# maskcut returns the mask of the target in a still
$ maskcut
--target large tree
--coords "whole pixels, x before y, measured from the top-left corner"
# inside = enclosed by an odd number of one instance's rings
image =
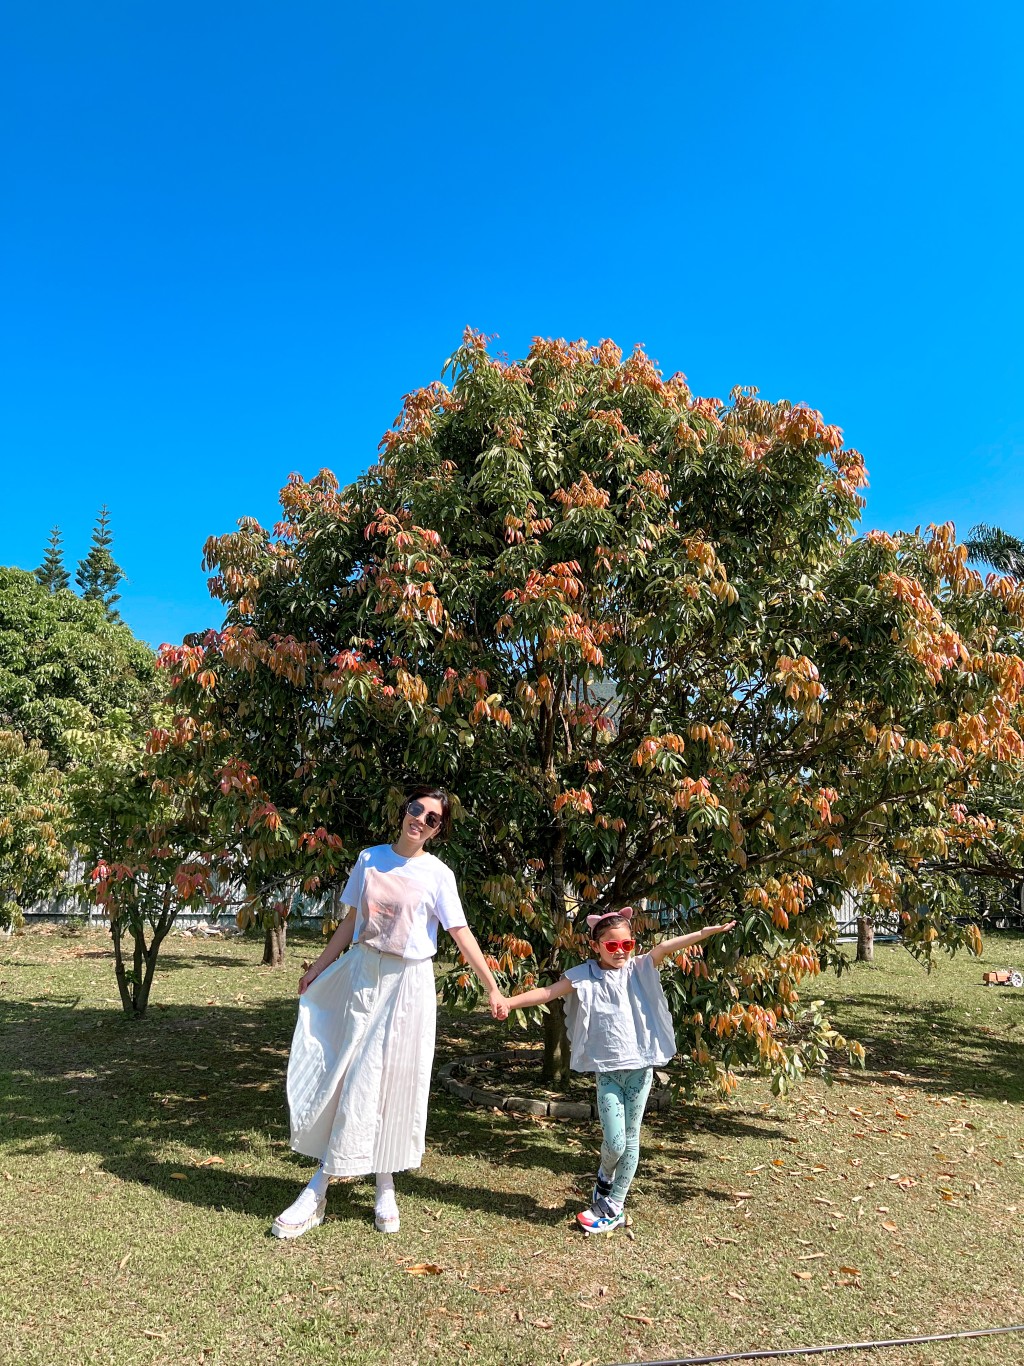
[[[818,1009],[800,1004],[800,980],[837,962],[833,912],[846,888],[899,913],[914,951],[979,943],[961,922],[960,867],[1021,862],[1012,838],[977,809],[978,780],[999,773],[1012,792],[1023,754],[1016,722],[1024,665],[1018,653],[1024,598],[1011,581],[983,585],[947,526],[919,535],[856,534],[864,462],[814,410],[735,389],[728,402],[693,396],[681,374],[665,380],[643,352],[538,340],[518,363],[491,357],[483,338],[469,331],[438,382],[409,396],[373,467],[344,491],[327,471],[282,491],[283,520],[272,534],[251,520],[206,547],[214,591],[227,606],[225,627],[166,655],[178,720],[154,739],[183,782],[221,802],[223,850],[265,881],[322,890],[336,884],[358,845],[391,829],[402,785],[415,777],[444,780],[458,796],[452,855],[468,905],[509,985],[550,979],[581,951],[577,930],[586,911],[631,902],[647,907],[647,932],[684,907],[698,917],[740,916],[739,931],[683,958],[668,984],[690,1075],[714,1075],[728,1088],[736,1064],[761,1064],[782,1088],[838,1041]],[[547,1016],[547,1072],[565,1071],[558,1016]]]
[[[113,710],[143,711],[154,688],[156,670],[154,653],[124,625],[110,621],[100,603],[83,601],[70,592],[51,592],[31,574],[14,568],[0,568],[0,725],[40,741],[57,767],[66,767],[71,758],[64,738],[68,730],[96,728]]]

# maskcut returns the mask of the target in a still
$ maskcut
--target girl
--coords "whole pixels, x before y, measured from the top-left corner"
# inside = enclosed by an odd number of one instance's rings
[[[658,971],[665,958],[735,926],[733,921],[660,942],[640,957],[631,957],[636,942],[631,933],[632,907],[587,917],[593,958],[567,971],[560,980],[549,986],[521,993],[500,1002],[499,1019],[512,1009],[531,1007],[565,997],[566,1025],[571,1047],[570,1066],[575,1071],[596,1073],[598,1111],[603,1131],[601,1157],[590,1208],[576,1215],[578,1224],[587,1232],[610,1232],[626,1222],[623,1206],[638,1163],[640,1126],[653,1079],[653,1068],[667,1063],[676,1052],[674,1029]]]
[[[396,842],[362,850],[341,895],[348,911],[321,954],[299,981],[300,1005],[288,1065],[287,1088],[293,1150],[320,1159],[317,1171],[298,1197],[273,1223],[272,1232],[279,1238],[297,1238],[323,1221],[329,1177],[376,1174],[375,1227],[392,1234],[400,1227],[392,1173],[419,1166],[424,1147],[426,1114],[435,1035],[436,997],[432,962],[439,924],[448,931],[487,992],[492,1012],[497,1018],[502,997],[466,919],[451,869],[425,849],[430,839],[446,837],[450,823],[450,800],[442,789],[424,785],[409,793],[400,810],[401,832]]]

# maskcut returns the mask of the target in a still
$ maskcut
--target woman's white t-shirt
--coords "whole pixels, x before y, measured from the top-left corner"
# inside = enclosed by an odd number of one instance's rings
[[[364,849],[359,855],[342,893],[342,902],[357,909],[353,943],[361,943],[382,952],[414,960],[429,958],[437,952],[437,924],[448,930],[468,925],[453,873],[439,858],[427,852],[409,858],[397,855],[389,844]]]

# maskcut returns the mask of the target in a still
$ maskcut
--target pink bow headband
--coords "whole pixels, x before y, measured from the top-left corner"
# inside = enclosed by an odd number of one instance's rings
[[[609,911],[604,913],[592,915],[587,915],[586,920],[587,925],[593,932],[602,921],[613,917],[620,918],[631,919],[633,913],[633,909],[630,905],[617,910]]]

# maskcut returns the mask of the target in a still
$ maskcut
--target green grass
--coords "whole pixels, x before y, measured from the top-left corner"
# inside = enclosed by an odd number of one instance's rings
[[[270,1239],[267,1225],[303,1183],[310,1165],[288,1150],[282,1081],[295,1010],[293,987],[309,945],[293,942],[283,974],[260,969],[253,941],[169,940],[147,1019],[133,1023],[120,1015],[106,938],[97,931],[70,937],[33,930],[0,946],[0,1359],[21,1364],[403,1362],[611,1363],[725,1350],[908,1335],[1024,1321],[1024,990],[981,988],[983,967],[1024,965],[1024,940],[989,940],[984,960],[943,961],[930,977],[899,948],[879,948],[876,964],[814,986],[833,1006],[840,1026],[870,1049],[866,1073],[845,1073],[831,1089],[812,1081],[785,1105],[772,1101],[761,1081],[743,1083],[736,1103],[684,1106],[646,1125],[640,1170],[631,1197],[636,1239],[582,1240],[569,1223],[593,1177],[599,1127],[513,1120],[434,1092],[423,1168],[398,1178],[403,1231],[392,1239],[373,1232],[371,1182],[332,1187],[326,1225],[293,1244]],[[833,1357],[840,1364],[1024,1363],[1023,1336]],[[437,1060],[485,1049],[507,1034],[482,1015],[442,1014]],[[409,1266],[436,1264],[441,1274],[411,1275]]]

